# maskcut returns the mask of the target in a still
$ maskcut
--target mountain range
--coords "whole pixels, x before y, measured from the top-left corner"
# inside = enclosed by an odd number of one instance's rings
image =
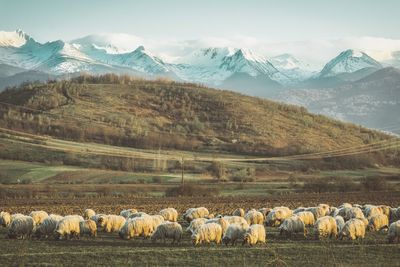
[[[268,58],[245,48],[217,47],[200,48],[176,58],[155,55],[143,46],[138,46],[135,50],[123,49],[109,35],[92,35],[66,42],[60,40],[43,43],[39,42],[21,30],[14,32],[0,32],[0,90],[10,86],[14,86],[24,81],[45,81],[49,79],[68,78],[83,72],[95,74],[110,73],[125,74],[149,78],[166,77],[173,80],[199,83],[214,87],[233,90],[250,95],[275,99],[304,106],[315,112],[380,129],[387,124],[399,123],[396,118],[385,120],[377,117],[378,106],[393,106],[396,112],[399,102],[399,90],[397,81],[398,71],[390,67],[400,67],[400,51],[392,53],[392,59],[380,63],[364,52],[350,49],[344,51],[328,62],[319,70],[289,54],[284,54]],[[352,95],[352,109],[348,106],[349,98],[343,99],[343,97]],[[362,112],[353,110],[362,107],[353,103],[359,103],[363,99]]]

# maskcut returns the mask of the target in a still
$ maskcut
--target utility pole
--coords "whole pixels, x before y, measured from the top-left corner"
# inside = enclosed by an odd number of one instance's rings
[[[181,159],[180,164],[181,162],[181,185],[183,189],[184,183],[184,158],[182,155]]]

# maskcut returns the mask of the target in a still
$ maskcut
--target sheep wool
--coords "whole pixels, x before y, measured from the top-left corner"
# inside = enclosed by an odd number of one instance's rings
[[[167,208],[162,210],[158,213],[163,217],[165,221],[176,222],[178,218],[178,213],[176,209],[172,208]]]
[[[221,243],[222,235],[222,228],[219,224],[215,223],[211,223],[207,224],[204,224],[199,227],[196,232],[192,234],[191,238],[194,245],[205,243],[209,244],[211,242],[216,242],[214,243],[219,244]]]
[[[49,216],[47,212],[43,211],[33,211],[28,215],[32,217],[35,224],[36,225],[40,225],[44,220],[45,219]]]
[[[159,239],[163,240],[165,244],[166,239],[172,239],[172,244],[176,242],[177,243],[179,243],[183,234],[182,228],[180,224],[176,222],[171,222],[167,221],[169,222],[163,222],[162,224],[158,225],[156,229],[152,235],[151,238],[152,241],[155,242]]]
[[[336,238],[338,234],[336,221],[333,217],[329,216],[326,216],[319,218],[316,222],[314,226],[314,234],[316,239],[318,239],[321,237],[334,237]]]
[[[282,224],[279,227],[280,235],[291,236],[292,234],[299,233],[303,233],[304,237],[306,237],[306,233],[307,234],[304,222],[296,215],[293,216],[288,218],[284,220]]]
[[[245,234],[243,244],[247,244],[253,246],[251,245],[255,245],[258,243],[265,243],[266,241],[266,234],[264,226],[259,224],[253,224],[247,229]]]
[[[35,224],[33,218],[29,216],[21,215],[23,216],[19,216],[12,220],[9,226],[8,233],[8,237],[11,238],[23,238],[21,239],[29,238],[33,232]]]
[[[363,221],[359,219],[355,218],[348,221],[347,221],[339,235],[340,239],[347,238],[351,240],[359,239],[363,239],[365,236],[365,226]]]
[[[313,213],[309,211],[301,211],[303,212],[298,212],[296,215],[302,220],[305,226],[309,226],[314,225],[315,221],[315,219]]]
[[[249,225],[256,224],[263,224],[264,218],[263,214],[260,212],[254,209],[252,209],[247,212],[244,217]]]
[[[249,226],[248,224],[238,224],[234,223],[229,225],[223,236],[222,241],[225,245],[228,245],[230,243],[233,245],[235,245],[238,240],[244,240],[244,236]]]
[[[106,215],[104,216],[100,216],[98,219],[97,223],[99,227],[104,229],[104,231],[109,233],[112,232],[117,232],[122,228],[126,221],[126,220],[123,216],[115,215]]]
[[[84,214],[84,216],[83,216],[85,220],[87,220],[91,218],[96,215],[96,212],[92,209],[85,209]]]
[[[232,212],[233,217],[234,216],[237,216],[244,217],[245,212],[244,209],[240,208],[238,208]]]
[[[373,231],[377,231],[381,230],[381,229],[389,226],[389,223],[388,216],[387,216],[383,214],[378,214],[371,217],[368,224],[368,230]]]
[[[400,220],[397,221],[392,223],[391,223],[389,227],[388,234],[388,242],[390,243],[394,243],[396,240],[397,238],[397,243],[399,243],[400,241]]]

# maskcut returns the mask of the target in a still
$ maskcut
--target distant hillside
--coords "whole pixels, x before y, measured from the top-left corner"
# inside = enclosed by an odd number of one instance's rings
[[[323,116],[309,113],[306,109],[221,90],[212,89],[196,85],[164,81],[135,80],[126,76],[120,77],[111,74],[97,77],[82,76],[69,81],[54,82],[40,85],[26,85],[20,88],[0,93],[0,102],[9,104],[0,104],[0,124],[4,127],[84,142],[93,142],[126,146],[157,149],[170,148],[211,152],[229,152],[258,155],[286,155],[322,151],[365,144],[389,138],[384,134],[357,126],[336,121]]]
[[[348,82],[336,88],[330,89],[305,89],[289,90],[281,93],[278,99],[295,104],[306,106],[310,111],[330,116],[341,120],[355,122],[371,128],[379,129],[399,134],[400,132],[400,102],[400,70],[395,68],[389,67],[377,71],[354,82]]]

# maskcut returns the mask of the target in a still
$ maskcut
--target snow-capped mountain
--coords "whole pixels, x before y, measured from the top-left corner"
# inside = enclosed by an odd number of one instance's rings
[[[380,63],[369,56],[366,53],[349,49],[341,53],[336,57],[327,63],[322,70],[319,75],[321,77],[329,77],[336,76],[343,73],[353,73],[362,69],[368,68],[372,68],[379,69],[383,67]]]
[[[271,58],[270,61],[278,70],[295,81],[302,81],[312,76],[315,71],[310,64],[307,64],[301,61],[292,55],[285,53],[287,54],[282,54]]]

